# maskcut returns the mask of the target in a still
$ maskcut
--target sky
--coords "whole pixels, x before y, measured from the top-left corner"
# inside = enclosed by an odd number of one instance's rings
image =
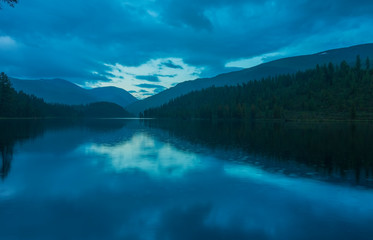
[[[315,53],[331,49],[373,42],[373,2],[369,0],[354,1],[346,0],[300,0],[296,1],[284,0],[175,0],[49,0],[20,0],[13,9],[1,1],[0,20],[0,72],[4,72],[12,77],[27,79],[45,79],[62,78],[87,88],[105,86],[115,86],[125,89],[139,99],[153,95],[184,81],[204,77],[212,77],[221,73],[237,70],[284,57]]]

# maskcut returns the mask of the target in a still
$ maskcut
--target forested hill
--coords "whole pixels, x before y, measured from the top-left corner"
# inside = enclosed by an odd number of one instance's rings
[[[117,104],[106,102],[99,102],[82,105],[77,105],[73,106],[60,104],[51,104],[45,103],[43,99],[23,93],[22,91],[18,92],[13,88],[9,79],[4,73],[0,73],[0,118],[7,117],[33,117],[31,118],[40,117],[106,117],[104,118],[113,117],[128,117],[131,115]]]
[[[276,60],[238,71],[221,74],[215,77],[209,78],[204,78],[183,82],[178,84],[174,87],[165,90],[155,95],[136,102],[126,107],[127,110],[132,113],[137,115],[147,109],[161,106],[171,100],[191,92],[200,90],[214,86],[218,87],[229,86],[234,86],[238,84],[242,84],[256,79],[258,80],[270,76],[274,76],[286,74],[293,74],[299,71],[304,71],[308,69],[314,68],[317,64],[321,65],[330,63],[337,64],[344,60],[349,64],[355,64],[356,56],[360,55],[362,59],[370,58],[373,59],[373,44],[364,44],[350,47],[324,51],[315,54],[291,57]]]
[[[369,58],[363,61],[357,56],[356,63],[352,67],[345,61],[339,64],[318,65],[313,69],[298,72],[294,74],[288,74],[265,78],[260,81],[253,81],[235,86],[215,87],[193,92],[175,99],[160,107],[146,110],[143,114],[144,117],[169,118],[178,118],[225,119],[373,119],[373,68],[371,68]]]
[[[89,89],[85,89],[73,83],[66,80],[60,79],[38,80],[23,80],[12,78],[10,78],[12,85],[16,91],[21,91],[27,94],[36,96],[36,97],[41,98],[47,103],[52,103],[72,105],[76,105],[87,104],[95,102],[112,102],[124,107],[138,100],[124,89],[113,87],[104,87]]]

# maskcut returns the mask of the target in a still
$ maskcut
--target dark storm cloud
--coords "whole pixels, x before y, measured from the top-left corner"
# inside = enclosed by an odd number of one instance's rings
[[[157,88],[153,91],[156,93],[159,93],[165,90],[167,88],[165,87],[161,86]]]
[[[203,10],[198,4],[192,3],[189,1],[165,1],[164,8],[162,11],[162,16],[165,21],[173,26],[178,27],[189,27],[200,30],[204,29],[207,30],[212,30],[212,24],[210,20],[204,15]]]
[[[174,64],[171,60],[168,61],[163,63],[164,66],[175,69],[183,69],[183,67],[179,65]]]
[[[137,85],[138,87],[145,88],[155,88],[162,87],[160,85],[152,84],[141,84]]]
[[[160,82],[160,81],[157,75],[152,75],[154,76],[136,76],[137,79],[144,80],[151,82]]]
[[[373,23],[373,2],[365,0],[357,2],[341,0],[292,1],[288,0],[278,1],[240,0],[236,1],[224,0],[163,0],[153,1],[143,0],[123,1],[119,0],[103,1],[98,0],[84,1],[54,1],[36,0],[32,1],[22,1],[13,8],[6,7],[0,11],[0,70],[7,72],[10,76],[29,78],[50,78],[59,77],[73,80],[79,83],[90,81],[108,81],[108,68],[105,64],[120,64],[124,66],[138,66],[152,59],[173,57],[182,58],[187,64],[205,68],[200,76],[210,76],[229,70],[223,66],[229,61],[256,56],[272,52],[284,51],[284,55],[311,53],[328,49],[373,41],[371,27]],[[9,46],[9,38],[15,42]]]
[[[150,89],[155,89],[154,91],[157,93],[162,91],[166,89],[164,86],[153,84],[138,84],[140,85],[135,85],[141,88]]]

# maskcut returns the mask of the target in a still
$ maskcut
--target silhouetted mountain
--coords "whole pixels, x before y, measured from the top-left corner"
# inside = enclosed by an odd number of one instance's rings
[[[89,93],[97,99],[101,101],[108,102],[112,102],[117,104],[123,107],[125,107],[134,102],[138,100],[137,99],[131,95],[131,94],[124,90],[120,88],[114,87],[99,87],[101,88],[96,88],[88,90]]]
[[[11,78],[12,86],[18,91],[22,91],[27,94],[31,94],[43,99],[46,103],[56,103],[74,105],[86,104],[96,102],[112,102],[124,107],[138,100],[126,91],[122,89],[114,87],[107,87],[91,89],[84,89],[68,81],[62,79],[40,80],[23,80]]]
[[[160,106],[166,103],[170,100],[193,91],[207,88],[213,86],[228,86],[235,85],[257,79],[258,80],[270,76],[276,76],[282,74],[293,73],[304,70],[313,68],[317,65],[327,64],[330,62],[337,64],[344,60],[349,64],[353,64],[356,60],[356,56],[359,55],[363,61],[368,57],[373,58],[373,44],[365,44],[351,47],[331,50],[326,51],[315,54],[292,57],[277,60],[246,69],[229,73],[222,74],[212,78],[203,78],[184,82],[177,85],[158,94],[132,104],[127,107],[128,111],[136,115],[145,110],[154,107]]]
[[[326,64],[304,71],[299,71],[295,74],[286,74],[264,78],[260,81],[252,81],[235,86],[211,87],[198,91],[194,91],[185,95],[178,97],[159,107],[145,110],[143,114],[145,118],[166,118],[222,120],[233,119],[273,119],[296,120],[321,120],[325,119],[352,120],[373,120],[372,97],[373,87],[372,83],[373,73],[369,57],[363,65],[360,57],[357,57],[354,66],[349,66],[344,60],[340,65]]]
[[[130,117],[130,114],[124,109],[120,106],[114,103],[106,102],[94,102],[96,103],[91,103],[87,105],[80,106],[76,106],[75,108],[82,116],[90,118],[115,118]]]
[[[51,118],[88,118],[97,117],[101,118],[122,117],[127,117],[132,116],[124,108],[115,103],[109,102],[97,102],[86,104],[72,105],[53,103],[46,103],[43,99],[35,97],[34,95],[28,95],[21,91],[18,92],[13,88],[9,78],[5,73],[0,73],[0,118],[4,117],[7,118]]]

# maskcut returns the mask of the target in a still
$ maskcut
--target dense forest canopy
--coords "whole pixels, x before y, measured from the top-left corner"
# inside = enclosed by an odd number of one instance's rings
[[[191,118],[206,119],[373,119],[373,71],[367,58],[363,64],[358,55],[354,66],[350,66],[344,61],[337,65],[331,63],[321,66],[317,65],[314,69],[300,71],[295,74],[291,74],[268,77],[259,81],[252,81],[237,86],[211,87],[200,91],[196,91],[177,98],[160,107],[146,110],[139,115],[143,117],[170,118],[180,118],[187,119]]]
[[[22,91],[18,92],[13,88],[9,79],[5,73],[0,73],[0,117],[127,117],[131,115],[117,104],[106,102],[100,102],[83,105],[72,106],[60,104],[51,104],[45,103],[43,99],[38,98],[32,95],[31,96],[24,93]]]

